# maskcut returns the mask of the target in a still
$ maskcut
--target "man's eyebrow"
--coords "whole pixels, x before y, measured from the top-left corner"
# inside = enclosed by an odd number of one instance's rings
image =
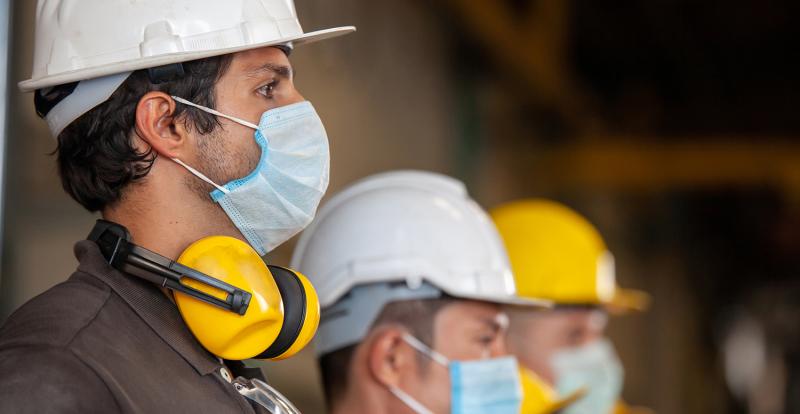
[[[506,326],[501,322],[496,319],[498,318],[483,318],[479,320],[483,326],[490,329],[495,333],[502,331]]]
[[[266,72],[271,72],[281,77],[287,78],[291,78],[293,75],[293,71],[291,67],[286,65],[271,63],[268,62],[260,66],[251,69],[244,73],[249,77],[256,77],[261,75]]]

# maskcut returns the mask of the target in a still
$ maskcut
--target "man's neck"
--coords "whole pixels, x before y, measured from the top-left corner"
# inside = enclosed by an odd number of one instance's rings
[[[191,244],[202,238],[214,235],[224,235],[242,238],[238,231],[219,206],[207,200],[201,200],[197,194],[174,191],[155,191],[143,189],[136,189],[113,207],[103,211],[103,218],[125,226],[129,231],[134,243],[168,258],[175,259]]]
[[[331,414],[389,414],[388,402],[383,398],[387,397],[387,393],[382,392],[382,390],[371,390],[362,389],[358,390],[351,390],[345,394],[346,395],[330,407]]]

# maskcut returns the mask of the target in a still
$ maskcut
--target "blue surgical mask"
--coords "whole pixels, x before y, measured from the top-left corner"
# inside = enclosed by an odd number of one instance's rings
[[[172,96],[177,101],[230,120],[255,130],[255,140],[262,152],[256,169],[246,176],[219,186],[203,174],[180,160],[172,159],[202,180],[217,188],[210,193],[211,199],[219,204],[249,243],[260,255],[264,255],[305,228],[313,219],[320,201],[328,186],[330,158],[327,133],[311,102],[305,101],[264,112],[258,125],[219,112],[178,97]]]
[[[611,343],[605,339],[599,339],[581,347],[564,350],[554,355],[551,362],[556,378],[556,388],[561,396],[569,395],[578,390],[584,388],[589,391],[580,399],[562,410],[564,414],[602,414],[611,413],[613,408],[620,397],[623,380],[623,369]]]
[[[517,362],[514,357],[493,358],[470,361],[452,361],[429,347],[411,335],[406,334],[402,337],[408,344],[434,361],[448,368],[450,376],[451,400],[451,414],[476,414],[481,413],[504,414],[517,414],[521,411],[522,391]],[[404,391],[392,386],[388,390],[418,414],[435,414]]]

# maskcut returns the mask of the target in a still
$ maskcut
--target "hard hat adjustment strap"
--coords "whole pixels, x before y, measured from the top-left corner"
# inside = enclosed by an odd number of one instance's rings
[[[159,66],[147,69],[149,79],[152,84],[161,84],[182,78],[185,74],[185,70],[182,63],[175,63],[171,64]]]
[[[118,270],[138,277],[167,288],[193,297],[204,302],[241,315],[245,314],[251,299],[250,293],[203,273],[178,263],[130,242],[130,234],[124,226],[108,221],[99,219],[87,239],[96,242],[103,255],[110,265]],[[181,281],[185,278],[192,279],[202,284],[223,291],[227,294],[224,300],[186,285]]]
[[[37,89],[34,93],[34,104],[37,115],[41,118],[43,118],[56,106],[67,97],[74,92],[80,82],[72,82],[72,83],[60,85],[54,87],[42,89]]]

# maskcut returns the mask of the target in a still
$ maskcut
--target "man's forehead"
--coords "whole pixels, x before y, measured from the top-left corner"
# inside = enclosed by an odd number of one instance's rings
[[[604,330],[608,320],[607,314],[601,309],[586,307],[565,307],[542,311],[531,311],[523,314],[523,320],[534,322],[543,322],[548,324],[548,326],[579,327],[584,327],[595,330]],[[515,312],[515,322],[517,318]]]
[[[449,318],[462,320],[475,325],[482,325],[500,329],[504,329],[508,326],[509,322],[508,316],[503,310],[501,306],[493,303],[469,300],[459,300],[450,306]]]
[[[268,72],[273,72],[281,75],[290,76],[292,69],[291,63],[285,52],[277,47],[270,46],[241,52],[234,53],[231,65],[232,71],[241,74],[252,75]]]

